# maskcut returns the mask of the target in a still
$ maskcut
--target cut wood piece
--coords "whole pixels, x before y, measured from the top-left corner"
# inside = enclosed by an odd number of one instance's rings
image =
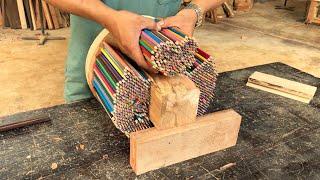
[[[43,9],[44,16],[46,20],[48,27],[48,29],[54,29],[54,27],[51,17],[49,9],[47,3],[43,0],[41,0]]]
[[[36,20],[35,12],[32,0],[28,0],[29,4],[31,19],[33,28],[31,29],[36,30],[37,29]]]
[[[130,163],[136,174],[140,174],[186,160],[234,146],[236,144],[241,121],[241,116],[233,110],[225,110],[197,118],[196,122],[186,125],[169,129],[160,130],[153,128],[131,133],[130,136]]]
[[[281,78],[271,75],[259,72],[254,72],[249,78],[247,84],[247,86],[255,88],[262,90],[279,95],[296,100],[306,103],[309,103],[312,99],[317,89],[316,87],[289,80]]]
[[[52,5],[48,4],[50,14],[51,14],[52,21],[54,26],[54,29],[59,29],[60,28],[57,15],[56,16],[56,12],[55,9]]]
[[[23,0],[17,0],[17,4],[19,15],[21,26],[22,29],[27,29],[27,23],[25,13]]]
[[[154,81],[153,85],[151,87],[151,97],[149,110],[150,118],[156,128],[161,129],[165,129],[175,127],[186,124],[194,122],[196,118],[200,94],[200,90],[196,86],[187,76],[183,75],[178,75],[173,77],[169,77],[157,75],[153,77]]]

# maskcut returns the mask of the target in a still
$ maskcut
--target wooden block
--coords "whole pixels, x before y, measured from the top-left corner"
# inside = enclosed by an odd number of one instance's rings
[[[316,87],[289,80],[281,78],[271,75],[259,72],[254,72],[249,78],[247,84],[247,86],[255,88],[262,90],[279,95],[296,100],[306,103],[309,103],[312,99],[317,89]]]
[[[194,122],[196,120],[200,91],[196,86],[187,76],[183,75],[179,75],[172,77],[158,76],[153,77],[154,81],[153,85],[151,87],[151,98],[149,110],[150,118],[156,128],[161,129],[165,129],[175,127],[186,124]]]
[[[27,23],[25,13],[23,0],[17,0],[17,4],[20,20],[22,30],[23,29],[27,29]]]
[[[140,174],[186,160],[234,146],[236,144],[241,121],[241,116],[233,110],[225,110],[197,118],[196,122],[182,126],[164,130],[160,130],[153,128],[131,133],[130,136],[130,163],[136,174]]]

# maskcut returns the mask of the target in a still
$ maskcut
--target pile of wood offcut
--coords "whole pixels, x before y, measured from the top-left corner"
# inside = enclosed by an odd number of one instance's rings
[[[70,22],[70,17],[68,13],[63,12],[60,10],[47,3],[43,0],[0,0],[0,26],[5,27],[9,27],[13,29],[25,29],[29,28],[32,30],[36,30],[41,28],[40,5],[42,5],[44,26],[45,29],[57,29],[69,26]]]

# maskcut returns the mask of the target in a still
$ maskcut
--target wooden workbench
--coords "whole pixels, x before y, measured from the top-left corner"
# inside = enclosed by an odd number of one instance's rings
[[[225,178],[268,178],[276,179],[297,177],[319,179],[320,175],[320,94],[319,89],[310,105],[245,86],[247,79],[255,71],[262,72],[307,84],[320,87],[319,79],[280,63],[274,63],[220,74],[217,86],[217,98],[210,108],[210,112],[231,108],[235,109],[243,117],[237,145],[229,149],[203,156],[141,175],[138,179],[198,178],[202,179]],[[129,164],[129,140],[114,127],[99,103],[93,100],[67,105],[62,105],[44,109],[22,113],[11,116],[0,118],[0,121],[10,121],[17,118],[25,118],[40,114],[48,114],[52,120],[52,124],[43,124],[4,133],[0,133],[0,179],[36,179],[41,177],[52,178],[57,177],[85,179],[98,178],[102,179],[129,178],[134,179],[135,175]],[[52,163],[57,163],[57,168],[52,171],[51,167]]]

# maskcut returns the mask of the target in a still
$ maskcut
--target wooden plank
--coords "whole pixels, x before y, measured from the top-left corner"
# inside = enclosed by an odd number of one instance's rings
[[[20,20],[22,30],[23,29],[27,29],[27,25],[25,13],[23,0],[17,0],[17,4]]]
[[[190,124],[174,128],[162,130],[157,130],[156,128],[152,128],[136,132],[130,134],[130,163],[136,174],[140,174],[186,160],[234,146],[236,144],[241,121],[241,116],[233,110],[225,110],[197,118],[197,122]]]
[[[36,29],[40,29],[41,27],[40,12],[39,4],[41,0],[35,0],[34,6],[35,8],[36,24]]]
[[[165,129],[175,127],[186,124],[190,123],[195,122],[197,113],[198,105],[200,94],[200,90],[196,86],[187,76],[183,75],[178,75],[173,77],[159,76],[157,75],[153,77],[154,81],[153,85],[151,87],[151,97],[149,110],[150,118],[156,128],[161,129]]]
[[[57,15],[55,9],[52,5],[48,4],[50,14],[51,14],[52,21],[53,23],[54,29],[59,29],[60,28]]]
[[[28,0],[29,4],[30,11],[32,24],[33,28],[31,29],[36,30],[37,29],[36,20],[35,12],[32,0]]]
[[[10,1],[5,1],[5,10],[6,18],[8,19],[8,23],[11,28],[13,29],[17,29],[21,28],[21,24],[19,14],[18,12],[17,1],[13,0],[8,0]]]
[[[24,4],[24,7],[26,15],[27,24],[30,29],[33,29],[33,27],[31,15],[29,3],[29,0],[23,0]]]
[[[49,10],[47,3],[43,0],[41,0],[42,5],[43,9],[44,16],[46,20],[48,27],[48,29],[52,29],[54,28],[53,24]]]
[[[259,72],[254,72],[249,78],[247,84],[247,86],[255,88],[262,90],[279,95],[296,100],[306,103],[309,103],[312,99],[317,89],[316,87],[289,80],[281,78],[271,75]]]
[[[4,16],[2,14],[2,9],[0,7],[0,26],[3,26],[4,22]],[[1,1],[0,4],[1,6]]]
[[[60,28],[65,27],[64,25],[63,18],[62,18],[60,10],[57,8],[55,8],[55,13],[56,11],[57,18],[59,25]]]

